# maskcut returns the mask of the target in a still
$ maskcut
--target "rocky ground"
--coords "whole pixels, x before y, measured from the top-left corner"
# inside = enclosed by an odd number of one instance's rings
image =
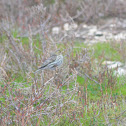
[[[63,32],[68,36],[70,36],[72,34],[78,41],[86,43],[89,47],[90,46],[98,42],[110,42],[112,39],[112,41],[121,42],[126,40],[126,20],[117,18],[113,18],[111,19],[101,20],[97,25],[93,25],[81,24],[79,25],[75,23],[71,24],[67,23],[65,24],[61,27],[53,27],[52,30],[52,34],[57,35]],[[115,74],[120,75],[126,75],[126,63],[124,64],[118,61],[104,61],[103,64],[108,66],[109,69],[114,69],[118,67],[118,68],[115,72]]]

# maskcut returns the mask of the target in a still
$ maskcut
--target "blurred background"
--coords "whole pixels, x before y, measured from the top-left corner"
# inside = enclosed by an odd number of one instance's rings
[[[126,44],[126,0],[0,0],[0,121],[1,125],[18,125],[27,126],[25,125],[38,126],[69,126],[102,126],[106,125],[111,126],[125,126],[126,122]],[[64,61],[62,66],[53,71],[49,70],[40,71],[36,74],[35,72],[43,63],[47,59],[56,52],[64,56]]]

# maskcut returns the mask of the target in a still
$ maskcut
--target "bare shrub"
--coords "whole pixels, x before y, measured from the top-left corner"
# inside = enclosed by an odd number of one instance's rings
[[[75,49],[75,38],[73,30],[65,32],[61,27],[61,31],[58,35],[51,34],[51,28],[54,26],[61,25],[67,22],[74,23],[74,20],[88,22],[99,18],[102,14],[105,16],[112,15],[116,15],[119,9],[114,8],[113,4],[123,6],[116,1],[92,1],[94,0],[86,1],[86,0],[77,2],[76,0],[64,1],[55,1],[51,5],[45,6],[47,4],[40,1],[33,1],[35,0],[25,2],[17,0],[18,2],[17,7],[14,2],[9,1],[1,2],[3,6],[2,20],[0,26],[0,38],[1,36],[0,45],[0,121],[1,125],[66,125],[70,124],[77,125],[82,125],[85,123],[88,125],[104,125],[115,124],[119,123],[118,118],[122,119],[125,112],[125,97],[121,98],[117,98],[117,96],[112,94],[117,85],[117,77],[113,76],[113,72],[102,66],[100,61],[96,64],[93,51],[80,47],[77,52]],[[41,71],[38,73],[34,73],[43,62],[50,56],[59,49],[64,57],[64,62],[62,66],[54,71],[49,70]],[[6,10],[8,5],[10,7],[10,11]],[[120,48],[124,50],[122,45],[120,43]],[[122,10],[118,13],[121,17]],[[110,122],[113,118],[114,122]],[[4,12],[6,16],[3,16]],[[80,78],[80,84],[78,78]],[[99,97],[95,97],[96,94]],[[99,57],[102,59],[103,56]]]
[[[56,25],[73,20],[77,21],[78,22],[84,22],[88,23],[90,22],[94,22],[98,21],[99,18],[114,17],[120,17],[125,18],[126,9],[125,8],[126,3],[125,1],[117,0],[87,0],[79,0],[81,1],[75,0],[68,0],[70,1],[62,0],[54,0],[53,2],[47,1],[48,2],[32,0],[33,1],[24,1],[16,0],[15,2],[11,0],[0,1],[1,9],[1,19],[7,19],[13,21],[11,22],[16,22],[24,29],[28,27],[28,24],[35,25],[40,24],[40,19],[42,22],[43,18],[41,17],[45,16],[45,20],[49,15],[53,16],[50,18],[53,25],[55,24]],[[45,15],[43,15],[42,15],[44,11],[42,11],[43,9],[42,5],[47,8]],[[32,14],[26,11],[29,7],[29,10],[31,7]],[[38,10],[37,11],[39,10],[39,15],[34,11]],[[34,16],[34,12],[36,13],[35,18]]]

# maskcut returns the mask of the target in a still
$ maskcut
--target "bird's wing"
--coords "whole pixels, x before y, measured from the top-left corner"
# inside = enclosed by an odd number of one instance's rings
[[[45,67],[49,64],[55,61],[57,56],[58,55],[53,55],[50,57],[46,60],[45,60],[43,64],[39,69],[41,69]]]

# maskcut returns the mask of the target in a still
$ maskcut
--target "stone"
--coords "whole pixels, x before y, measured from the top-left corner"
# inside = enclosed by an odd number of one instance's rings
[[[114,36],[115,40],[120,40],[124,39],[125,41],[126,37],[126,34],[122,33],[120,33]]]
[[[105,61],[101,64],[106,65],[114,64],[113,63],[113,61]]]
[[[119,68],[114,72],[117,76],[121,76],[126,75],[126,68],[125,67],[121,67]]]
[[[112,28],[116,27],[116,24],[110,24],[110,28]]]
[[[75,33],[75,37],[78,38],[82,36],[78,33]]]
[[[107,65],[108,70],[109,69],[113,69],[117,68],[119,69],[114,70],[114,75],[120,76],[125,75],[126,75],[126,66],[124,66],[124,64],[118,61],[105,61],[101,64],[106,65]]]
[[[71,31],[73,28],[73,30],[78,28],[78,25],[76,23],[72,23],[70,26]]]
[[[104,33],[105,35],[106,40],[114,39],[114,35],[111,33]]]
[[[91,29],[89,31],[88,35],[90,36],[94,36],[97,31],[97,27],[91,27]]]
[[[65,23],[63,27],[65,31],[69,31],[70,30],[70,26],[69,23]]]
[[[95,36],[99,36],[97,37],[103,36],[103,33],[100,31],[96,31],[95,34]]]
[[[60,27],[53,27],[52,30],[52,34],[59,34],[61,30]]]
[[[82,26],[83,28],[87,28],[89,27],[85,24],[83,24]]]
[[[123,66],[123,63],[122,63],[118,61],[105,61],[101,64],[106,65],[108,65],[106,66],[110,69],[112,69]]]

